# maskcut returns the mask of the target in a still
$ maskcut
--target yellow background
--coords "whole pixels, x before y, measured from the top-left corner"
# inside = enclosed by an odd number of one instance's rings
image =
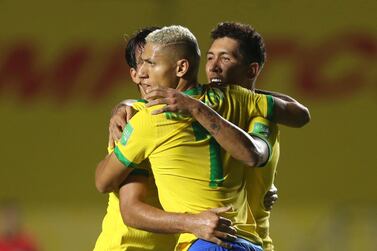
[[[57,2],[49,1],[16,1],[0,0],[0,137],[1,141],[0,198],[16,197],[24,207],[26,227],[35,234],[44,250],[91,250],[100,231],[101,223],[105,210],[107,197],[96,192],[94,185],[94,170],[97,162],[106,154],[107,127],[111,109],[120,99],[138,97],[129,79],[123,57],[124,34],[131,34],[142,26],[180,24],[189,27],[197,37],[204,56],[210,44],[209,31],[220,21],[238,21],[251,24],[262,34],[267,44],[268,61],[257,84],[261,88],[284,92],[298,99],[310,108],[313,121],[302,130],[281,127],[281,156],[276,184],[279,189],[279,201],[272,212],[271,231],[277,250],[371,250],[376,247],[377,219],[376,158],[375,154],[377,102],[377,27],[376,22],[377,2],[372,0],[349,1],[300,1],[296,0],[278,1],[194,1],[150,1],[90,0]],[[73,79],[64,78],[66,71],[60,72],[65,60],[79,50],[83,60]],[[23,74],[35,76],[36,92],[24,91],[22,84],[26,79]],[[3,66],[10,63],[11,55],[18,56],[18,70],[14,73]],[[304,84],[317,76],[313,90]],[[206,82],[203,63],[199,80]],[[25,68],[19,67],[21,62],[32,62]],[[98,83],[106,83],[105,89],[98,89]],[[305,81],[299,79],[305,71]]]

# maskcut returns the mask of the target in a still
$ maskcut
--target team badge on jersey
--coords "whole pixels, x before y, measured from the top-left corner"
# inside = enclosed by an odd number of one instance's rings
[[[268,138],[270,135],[270,130],[268,126],[264,124],[260,123],[256,122],[253,129],[253,133],[261,135],[265,137],[266,138]]]
[[[133,128],[129,122],[125,127],[121,138],[120,143],[125,146],[126,145],[129,138],[130,137],[133,130]]]

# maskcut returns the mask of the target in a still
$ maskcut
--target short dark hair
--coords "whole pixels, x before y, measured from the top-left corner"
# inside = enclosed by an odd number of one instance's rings
[[[235,22],[222,22],[217,25],[211,32],[211,38],[214,40],[221,38],[228,37],[237,40],[240,44],[240,50],[242,51],[244,58],[247,63],[257,62],[262,67],[266,60],[266,54],[264,41],[260,34],[256,32],[254,28],[249,25]]]
[[[137,50],[143,48],[145,44],[145,39],[148,35],[150,33],[154,31],[154,30],[161,29],[158,27],[145,27],[136,32],[128,41],[125,50],[125,57],[126,61],[130,68],[137,68],[136,52]]]

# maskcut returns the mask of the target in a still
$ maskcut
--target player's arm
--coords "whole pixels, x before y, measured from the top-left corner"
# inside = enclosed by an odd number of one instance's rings
[[[301,127],[308,123],[310,119],[310,115],[308,109],[300,104],[295,102],[290,102],[277,98],[274,97],[274,116],[273,118],[274,122],[285,125],[291,127]]]
[[[148,123],[151,116],[144,116],[148,113],[140,113],[140,112],[134,116],[125,127],[121,139],[116,145],[113,152],[105,157],[97,166],[95,176],[95,184],[99,192],[106,193],[118,190],[120,185],[133,170],[138,167],[137,163],[140,163],[147,158],[146,153],[155,147],[153,139],[154,139],[150,127],[152,123]]]
[[[120,184],[126,179],[133,169],[125,166],[123,163],[121,163],[113,152],[105,157],[97,166],[95,174],[95,182],[97,190],[102,193],[108,193],[119,189]]]
[[[221,117],[218,113],[202,102],[182,93],[175,89],[155,87],[147,90],[147,93],[145,97],[149,102],[146,106],[151,106],[159,104],[167,104],[164,108],[159,110],[155,110],[153,114],[158,114],[164,112],[177,112],[191,116],[197,120],[215,139],[221,146],[227,152],[234,158],[244,162],[247,166],[258,166],[263,163],[268,159],[268,151],[266,152],[268,148],[263,140],[251,136],[235,125]]]
[[[274,97],[275,104],[276,108],[274,116],[274,121],[281,124],[292,127],[302,127],[307,124],[310,120],[310,113],[307,107],[306,107],[291,97],[287,95],[281,93],[257,89],[256,92],[261,94],[270,95]]]
[[[145,203],[147,192],[148,178],[144,176],[131,174],[119,191],[120,205],[121,213],[124,223],[129,226],[151,232],[172,234],[181,233],[192,233],[199,238],[207,240],[215,243],[226,248],[229,248],[228,244],[222,240],[233,241],[236,239],[236,231],[229,220],[218,215],[231,209],[229,208],[219,208],[207,210],[198,214],[176,213],[166,212],[160,209]]]

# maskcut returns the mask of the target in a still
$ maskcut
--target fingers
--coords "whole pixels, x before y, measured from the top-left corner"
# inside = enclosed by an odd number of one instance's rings
[[[264,206],[266,210],[270,211],[278,199],[278,195],[276,194],[266,194],[265,198],[264,199]]]
[[[149,88],[146,90],[146,94],[144,98],[148,100],[148,101],[151,100],[159,98],[163,98],[169,96],[169,89],[164,89],[159,87],[155,87],[153,88]]]
[[[214,237],[218,238],[222,240],[233,242],[234,241],[238,238],[236,237],[238,236],[234,235],[220,231],[214,231]]]
[[[121,139],[122,135],[122,128],[120,127],[116,127],[113,131],[113,140],[115,141],[119,141]]]
[[[125,125],[124,120],[120,119],[113,118],[115,119],[112,119],[109,126],[109,130],[110,136],[114,141],[118,141],[121,138],[123,129]]]
[[[167,98],[159,98],[161,99],[157,99],[149,101],[146,105],[146,107],[149,107],[160,104],[171,104],[172,102]]]
[[[126,109],[126,121],[122,121],[123,123],[122,129],[123,127],[124,129],[125,123],[126,122],[128,123],[135,114],[136,112],[131,106],[127,106]]]
[[[232,249],[232,247],[231,243],[226,242],[216,237],[213,237],[208,240],[218,245],[227,249]]]
[[[116,114],[110,119],[109,129],[110,128],[121,127],[123,129],[126,123],[126,117],[122,115]]]
[[[273,193],[277,193],[277,189],[278,190],[276,186],[273,184],[272,185],[269,191]]]
[[[110,148],[114,148],[115,147],[115,143],[112,136],[110,134],[108,144],[109,149]]]
[[[154,110],[150,113],[153,115],[162,114],[160,113],[169,112],[179,112],[179,111],[176,106],[172,105],[171,106],[167,105],[166,106],[162,108],[157,110]]]
[[[232,211],[232,206],[226,206],[228,207],[223,207],[210,209],[210,211],[211,211],[217,214],[226,213],[224,212]]]
[[[237,230],[232,226],[221,224],[217,227],[216,226],[216,230],[221,232],[225,234],[229,234],[231,236],[235,236],[237,234]]]
[[[157,115],[165,112],[165,109],[164,108],[162,109],[155,110],[150,113],[153,115]]]
[[[219,220],[219,224],[222,224],[226,226],[230,226],[232,225],[232,221],[224,217],[221,217],[220,215]]]

